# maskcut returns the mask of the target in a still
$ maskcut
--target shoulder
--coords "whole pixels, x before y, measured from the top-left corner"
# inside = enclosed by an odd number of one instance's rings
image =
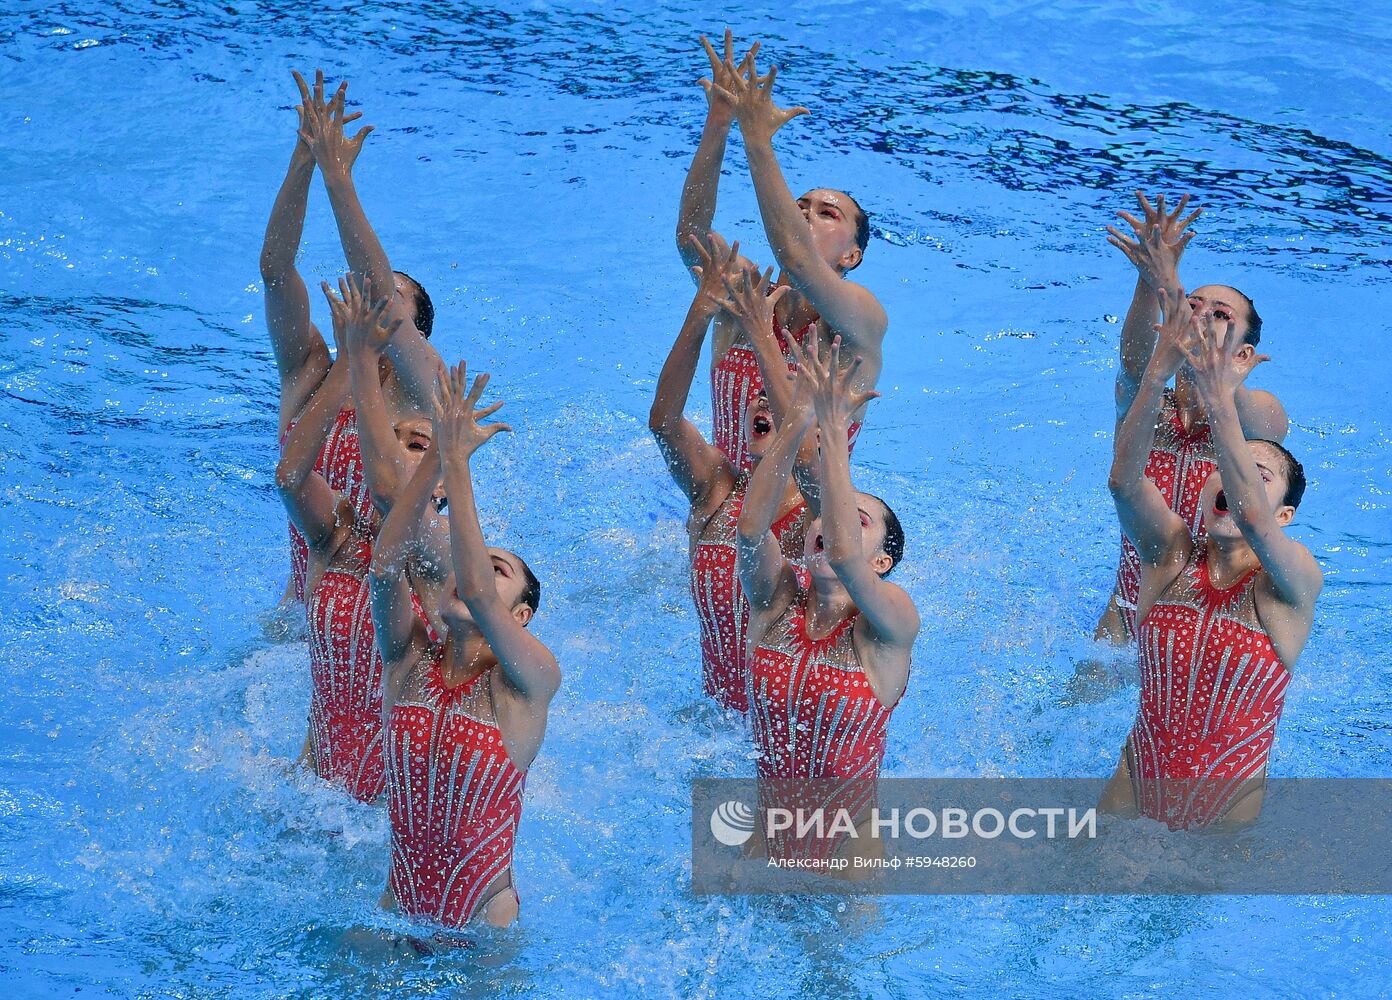
[[[1244,434],[1247,438],[1259,438],[1279,442],[1284,440],[1289,428],[1289,422],[1285,409],[1277,397],[1268,390],[1246,390],[1241,397],[1240,420]]]

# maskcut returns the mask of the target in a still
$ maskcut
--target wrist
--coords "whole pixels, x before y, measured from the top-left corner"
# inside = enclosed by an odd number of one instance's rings
[[[732,109],[721,107],[714,104],[709,104],[705,125],[706,132],[712,134],[721,133],[722,138],[727,135],[735,121],[735,115]]]

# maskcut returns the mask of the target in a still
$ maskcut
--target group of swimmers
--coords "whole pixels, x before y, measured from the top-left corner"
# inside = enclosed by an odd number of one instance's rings
[[[345,83],[326,99],[322,72],[311,87],[299,76],[299,137],[268,224],[262,262],[268,324],[281,377],[279,489],[291,518],[292,596],[306,607],[311,657],[311,708],[303,760],[360,801],[385,800],[391,823],[390,877],[383,904],[441,926],[513,922],[520,906],[510,867],[527,769],[539,750],[560,674],[555,656],[529,631],[542,588],[521,556],[484,543],[470,464],[475,451],[508,426],[488,420],[503,403],[482,404],[489,377],[446,366],[430,342],[435,311],[420,283],[393,269],[358,200],[351,173],[371,126],[348,137]],[[905,555],[904,529],[887,502],[853,487],[850,459],[881,373],[887,314],[873,293],[849,278],[869,246],[869,217],[850,194],[826,188],[793,197],[772,148],[774,134],[806,108],[778,108],[771,94],[777,71],[757,72],[758,42],[737,62],[728,30],[722,53],[702,38],[710,69],[705,126],[682,193],[676,244],[697,288],[659,379],[649,421],[672,478],[687,497],[690,574],[706,695],[747,720],[764,806],[816,791],[816,803],[868,817],[885,752],[888,719],[906,690],[920,619],[909,593],[888,579]],[[1286,681],[1309,631],[1321,573],[1307,550],[1284,535],[1305,486],[1300,466],[1279,444],[1286,418],[1272,396],[1245,389],[1261,324],[1249,299],[1224,285],[1182,292],[1176,270],[1194,218],[1141,199],[1143,219],[1123,214],[1135,233],[1111,232],[1140,275],[1123,333],[1115,459],[1110,480],[1125,538],[1118,587],[1098,634],[1139,645],[1141,709],[1103,804],[1187,827],[1255,814]],[[309,293],[294,265],[315,170],[328,193],[350,273],[326,293],[337,356],[310,320]],[[712,228],[727,138],[737,122],[775,267],[760,268]],[[713,434],[708,441],[683,412],[710,331]],[[750,848],[773,856],[875,849],[872,841],[814,844],[758,838]]]

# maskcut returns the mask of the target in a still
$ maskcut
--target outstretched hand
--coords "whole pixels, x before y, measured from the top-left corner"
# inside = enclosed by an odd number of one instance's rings
[[[708,102],[708,115],[732,122],[735,115],[735,106],[732,97],[735,88],[734,79],[739,73],[739,68],[756,55],[761,44],[756,40],[738,65],[733,59],[733,41],[731,29],[726,28],[724,34],[724,46],[723,59],[705,35],[699,37],[710,64],[711,77],[698,80],[706,94]]]
[[[340,296],[335,296],[327,281],[320,283],[329,305],[333,319],[334,338],[339,350],[349,357],[361,353],[375,357],[381,356],[402,324],[401,318],[389,320],[388,311],[391,301],[389,297],[372,300],[369,294],[370,281],[364,276],[351,274],[338,280]]]
[[[799,371],[799,382],[804,383],[805,390],[810,396],[823,437],[834,428],[846,434],[853,415],[867,403],[881,395],[875,390],[853,390],[855,377],[863,361],[862,357],[856,356],[842,372],[840,362],[841,338],[838,334],[833,340],[829,353],[824,361],[817,340],[813,337],[804,351],[794,341],[790,341],[794,361]]]
[[[784,285],[769,291],[769,284],[773,270],[771,266],[761,273],[756,265],[751,264],[735,273],[727,273],[722,276],[724,296],[716,299],[716,304],[737,319],[751,340],[757,337],[772,337],[776,303],[789,291],[790,286]]]
[[[784,125],[795,117],[810,114],[809,108],[801,106],[786,109],[780,108],[773,103],[772,90],[778,71],[777,65],[771,66],[768,75],[758,75],[753,47],[736,71],[727,59],[722,65],[731,70],[726,79],[727,87],[714,82],[711,88],[732,105],[746,141],[756,138],[769,139]]]
[[[478,375],[469,387],[466,362],[461,361],[454,369],[448,370],[437,386],[433,416],[434,441],[446,463],[453,461],[467,461],[481,446],[495,435],[504,431],[511,432],[512,428],[504,423],[484,424],[480,422],[498,411],[505,404],[501,400],[482,408],[476,408],[490,377],[487,373]]]
[[[1151,363],[1159,366],[1167,380],[1177,370],[1184,359],[1182,344],[1192,335],[1194,315],[1184,289],[1177,284],[1156,289],[1156,296],[1162,311],[1162,321],[1152,326],[1157,335]]]
[[[1144,218],[1140,219],[1122,210],[1116,214],[1132,228],[1134,238],[1129,237],[1113,226],[1107,226],[1108,242],[1119,249],[1137,269],[1141,278],[1155,291],[1163,286],[1173,288],[1178,286],[1177,266],[1185,249],[1195,233],[1186,230],[1202,213],[1202,208],[1196,209],[1186,217],[1181,218],[1191,196],[1184,194],[1173,212],[1167,212],[1164,194],[1159,196],[1154,206],[1141,191],[1135,193]]]
[[[725,240],[718,233],[711,231],[705,242],[693,233],[688,239],[700,258],[702,264],[691,267],[691,271],[698,281],[697,298],[714,309],[722,307],[725,290],[725,278],[739,272],[739,241],[727,246]]]
[[[1206,309],[1202,314],[1194,315],[1184,338],[1179,344],[1179,349],[1193,370],[1195,384],[1206,406],[1211,412],[1214,406],[1224,400],[1232,401],[1236,391],[1257,366],[1272,359],[1268,355],[1260,354],[1242,342],[1231,319],[1221,317]]]
[[[324,82],[322,70],[316,70],[316,81],[312,93],[301,75],[295,71],[293,75],[301,94],[302,103],[296,107],[300,114],[299,136],[323,172],[349,174],[366,138],[375,128],[370,125],[364,126],[350,139],[345,135],[344,126],[362,116],[359,112],[347,114],[345,108],[347,80],[342,81],[331,99],[326,103],[324,99]]]

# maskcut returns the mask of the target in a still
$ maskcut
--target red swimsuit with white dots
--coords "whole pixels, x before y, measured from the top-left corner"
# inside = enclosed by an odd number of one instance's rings
[[[370,523],[372,503],[364,478],[355,412],[353,408],[344,408],[338,414],[329,432],[314,468],[336,492],[343,494],[349,499],[360,524]],[[292,562],[292,570],[296,599],[303,603],[307,572],[308,549],[303,537],[294,525],[289,524]],[[282,448],[286,437],[294,425],[292,421],[281,440]]]
[[[441,670],[444,646],[438,645],[424,664],[418,691],[392,707],[387,738],[388,804],[392,833],[390,887],[401,910],[409,916],[456,928],[466,924],[486,901],[482,894],[511,864],[526,775],[508,757],[493,709],[490,682],[492,668],[456,688],[446,688]]]
[[[860,612],[852,613],[823,638],[811,639],[806,632],[807,590],[801,589],[787,610],[773,622],[755,651],[750,666],[749,718],[756,751],[761,810],[774,807],[808,812],[821,808],[829,826],[840,809],[858,823],[876,802],[876,787],[886,749],[886,729],[893,707],[886,707],[873,692],[854,647],[853,629]],[[777,833],[768,843],[769,857],[832,857],[841,838],[795,836],[795,829]]]
[[[691,590],[700,626],[704,692],[723,707],[743,712],[747,709],[747,657],[746,642],[749,608],[740,584],[737,567],[737,527],[749,481],[748,474],[740,476],[733,489],[700,532],[693,550],[690,579]],[[788,560],[797,561],[802,559],[806,505],[800,502],[775,522],[771,529]]]
[[[375,644],[368,579],[372,551],[370,539],[356,532],[344,546],[348,551],[326,572],[309,597],[307,611],[312,683],[310,721],[316,770],[321,778],[344,785],[350,794],[361,801],[374,801],[384,789],[382,701],[382,663]]]
[[[1204,483],[1217,465],[1211,432],[1206,420],[1186,430],[1181,419],[1174,391],[1166,388],[1145,475],[1159,488],[1168,506],[1186,522],[1192,535],[1199,536],[1202,532],[1202,515],[1199,500]],[[1133,544],[1123,535],[1120,561],[1117,578],[1118,604],[1124,617],[1128,636],[1135,637],[1137,624],[1135,618],[1141,579],[1141,566],[1139,556]]]
[[[1220,818],[1249,780],[1263,778],[1290,677],[1257,616],[1254,597],[1258,568],[1227,589],[1218,590],[1209,577],[1205,543],[1200,540],[1180,576],[1161,595],[1139,626],[1141,695],[1139,711],[1126,747],[1137,804],[1143,815],[1166,822],[1172,829],[1203,827]]]
[[[711,381],[714,443],[741,474],[752,470],[744,424],[749,404],[764,390],[764,382],[756,354],[750,345],[736,345],[730,346],[714,367]],[[788,339],[774,322],[774,331],[790,372],[795,370]],[[815,333],[815,320],[796,334],[794,339],[801,345],[806,343],[809,332]],[[849,447],[853,451],[861,423],[852,423],[848,430]]]

